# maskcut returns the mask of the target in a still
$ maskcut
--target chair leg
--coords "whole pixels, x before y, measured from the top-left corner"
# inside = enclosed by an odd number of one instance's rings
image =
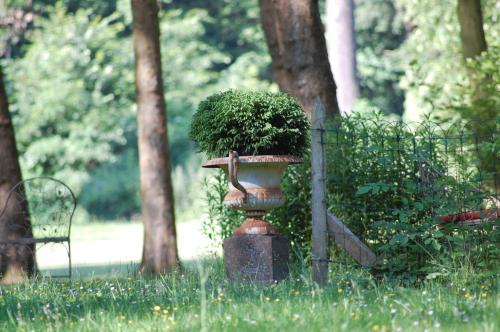
[[[71,243],[69,239],[68,241],[68,251],[69,267],[69,279],[73,278],[72,277],[72,269],[71,252]]]

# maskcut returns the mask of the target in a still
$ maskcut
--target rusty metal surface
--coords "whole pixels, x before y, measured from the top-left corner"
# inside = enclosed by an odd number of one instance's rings
[[[255,156],[239,156],[238,163],[242,164],[249,163],[278,163],[295,164],[299,164],[303,162],[303,158],[295,156],[287,155],[259,155]],[[224,158],[217,158],[209,160],[202,165],[202,167],[207,168],[216,168],[221,166],[228,165],[229,160],[228,156]]]
[[[234,229],[233,232],[234,235],[250,234],[259,235],[269,235],[278,234],[278,230],[267,222],[259,218],[247,218],[241,226]]]
[[[238,153],[235,151],[231,150],[230,149],[228,158],[229,158],[228,166],[228,170],[230,181],[234,187],[240,191],[243,195],[243,203],[247,203],[247,192],[245,188],[240,184],[237,177],[238,173],[238,169],[239,157]]]
[[[242,210],[268,210],[283,205],[285,201],[285,198],[280,188],[252,188],[247,190],[247,197],[246,201],[244,196],[240,191],[230,190],[224,199],[224,203],[227,207]]]

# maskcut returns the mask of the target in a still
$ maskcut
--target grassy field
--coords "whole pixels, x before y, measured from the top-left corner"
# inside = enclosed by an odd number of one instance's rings
[[[478,279],[472,274],[456,274],[446,281],[428,281],[417,287],[403,287],[396,282],[376,280],[366,272],[345,262],[331,267],[329,287],[321,289],[310,282],[307,266],[296,266],[289,281],[263,288],[247,285],[230,285],[226,280],[220,255],[207,253],[214,252],[211,244],[200,232],[200,222],[194,221],[179,224],[179,251],[185,267],[182,273],[148,279],[134,275],[142,250],[142,226],[138,223],[116,223],[76,225],[72,233],[73,248],[76,276],[71,282],[41,277],[26,284],[14,286],[0,286],[0,331],[492,331],[500,331],[500,308],[498,283],[495,278]],[[38,251],[38,262],[45,274],[64,272],[65,257],[63,248],[44,247]]]
[[[125,277],[134,271],[141,257],[143,240],[143,227],[141,222],[94,222],[93,223],[73,225],[71,234],[72,248],[72,257],[74,270],[76,277],[88,277],[92,276],[105,277]],[[177,224],[179,254],[182,261],[189,261],[200,258],[208,252],[221,253],[215,249],[207,237],[201,233],[201,222],[197,220],[190,220]],[[47,244],[37,249],[37,259],[38,265],[44,275],[58,275],[67,273],[68,256],[65,248],[59,244]]]
[[[22,285],[0,288],[0,331],[237,331],[492,331],[499,331],[500,325],[498,285],[494,279],[480,283],[467,284],[463,279],[443,284],[433,281],[416,288],[406,288],[393,284],[377,282],[356,268],[340,267],[337,272],[331,272],[330,285],[322,290],[310,282],[307,272],[295,273],[290,280],[264,288],[247,285],[231,285],[225,280],[220,259],[208,262],[192,264],[182,273],[150,279],[139,277],[75,280],[70,283],[43,279]]]

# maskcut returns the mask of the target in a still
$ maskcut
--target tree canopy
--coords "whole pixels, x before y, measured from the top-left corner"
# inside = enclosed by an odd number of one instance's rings
[[[37,175],[50,175],[62,178],[79,194],[82,206],[96,216],[108,218],[128,217],[139,211],[138,177],[132,44],[132,20],[129,0],[98,1],[80,0],[47,0],[37,1],[5,0],[0,16],[0,39],[6,82],[19,149],[21,164],[25,177]],[[431,111],[437,116],[471,118],[479,112],[491,117],[499,104],[497,89],[498,81],[499,29],[495,2],[491,0],[482,1],[484,28],[488,50],[476,58],[464,61],[461,50],[460,30],[455,1],[361,0],[355,2],[356,55],[361,98],[355,106],[358,111],[372,112],[374,108],[386,113],[413,119]],[[258,0],[236,1],[169,0],[161,2],[160,21],[163,76],[168,113],[168,129],[173,167],[186,168],[196,150],[188,136],[190,122],[199,102],[214,93],[232,88],[278,91],[278,85],[273,82],[270,58],[261,26]],[[475,93],[470,72],[478,76],[483,85],[481,102],[473,101]],[[323,2],[319,4],[324,19]]]

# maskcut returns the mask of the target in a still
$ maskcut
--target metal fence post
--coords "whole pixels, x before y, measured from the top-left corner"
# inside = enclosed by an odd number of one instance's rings
[[[312,279],[319,284],[324,286],[327,282],[328,263],[327,250],[327,217],[326,194],[326,180],[325,164],[324,133],[325,109],[318,96],[315,100],[312,116],[312,133],[311,152],[312,174],[312,256],[313,254]]]

